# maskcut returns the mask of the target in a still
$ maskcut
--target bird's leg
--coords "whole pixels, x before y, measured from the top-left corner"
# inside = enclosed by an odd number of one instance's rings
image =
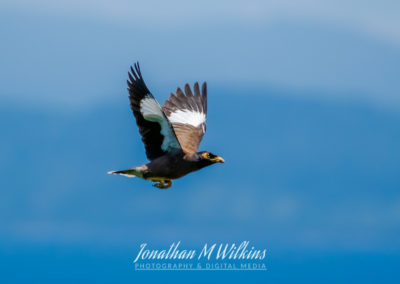
[[[172,186],[172,182],[173,181],[169,180],[164,181],[166,182],[165,188],[167,189],[168,188]]]
[[[152,185],[154,186],[161,189],[166,189],[170,187],[171,187],[172,183],[172,181],[170,180],[162,180],[158,181],[154,184]]]
[[[154,182],[153,186],[161,189],[163,188],[163,181],[159,181],[155,183]]]

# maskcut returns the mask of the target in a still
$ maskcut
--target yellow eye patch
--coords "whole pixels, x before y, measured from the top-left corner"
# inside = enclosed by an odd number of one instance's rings
[[[207,159],[211,158],[209,156],[209,153],[207,152],[203,152],[205,153],[202,153],[203,158]]]

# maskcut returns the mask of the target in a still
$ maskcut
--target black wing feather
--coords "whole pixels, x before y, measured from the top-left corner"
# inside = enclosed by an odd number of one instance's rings
[[[135,63],[134,66],[135,70],[131,67],[131,72],[128,72],[129,80],[127,81],[129,94],[130,104],[132,110],[141,135],[142,136],[142,140],[145,146],[146,154],[149,160],[152,160],[165,154],[166,153],[161,147],[164,137],[161,133],[161,128],[160,124],[156,122],[152,122],[145,119],[140,111],[140,101],[145,98],[154,98],[151,94],[144,81],[141,74],[140,69],[139,63]]]

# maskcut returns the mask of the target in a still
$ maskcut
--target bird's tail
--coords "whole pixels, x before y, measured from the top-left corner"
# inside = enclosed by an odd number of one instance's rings
[[[132,178],[137,176],[137,170],[133,169],[127,169],[127,170],[111,171],[108,172],[108,174],[117,174]]]

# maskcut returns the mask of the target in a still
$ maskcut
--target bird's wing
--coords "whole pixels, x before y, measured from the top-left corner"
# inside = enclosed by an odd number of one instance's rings
[[[146,150],[146,154],[149,160],[152,160],[163,155],[167,152],[170,152],[181,148],[173,129],[163,112],[160,106],[148,89],[142,77],[139,64],[135,63],[133,69],[131,66],[131,72],[128,72],[129,75],[128,86],[130,105],[136,120]]]
[[[162,110],[172,125],[178,140],[185,154],[189,156],[197,152],[199,145],[206,130],[207,98],[207,86],[205,82],[203,83],[201,93],[199,89],[199,85],[196,81],[194,85],[194,96],[188,84],[185,85],[185,95],[180,88],[177,88],[176,95],[171,94],[168,100],[166,100]]]

